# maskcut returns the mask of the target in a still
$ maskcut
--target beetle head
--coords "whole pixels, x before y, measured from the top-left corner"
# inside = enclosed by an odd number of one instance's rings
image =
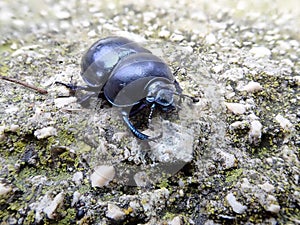
[[[161,110],[165,111],[169,111],[175,108],[174,105],[174,101],[173,97],[174,91],[174,85],[170,84],[169,82],[167,83],[163,80],[157,80],[153,82],[148,86],[148,94],[146,98],[147,102],[154,103],[161,108]]]

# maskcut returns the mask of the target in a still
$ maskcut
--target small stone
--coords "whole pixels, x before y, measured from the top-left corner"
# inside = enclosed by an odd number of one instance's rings
[[[15,124],[13,124],[11,125],[9,130],[12,132],[17,132],[19,130],[20,126]]]
[[[51,219],[55,219],[57,216],[56,212],[58,208],[60,208],[62,206],[64,199],[64,195],[65,197],[64,193],[58,193],[60,194],[56,195],[52,202],[51,202],[49,206],[45,207],[43,211],[47,214],[47,217]]]
[[[77,191],[75,191],[73,195],[73,197],[71,205],[72,207],[75,206],[75,205],[79,200],[81,196],[81,193]]]
[[[71,15],[69,12],[65,11],[57,11],[56,14],[55,14],[58,19],[68,19],[72,16]]]
[[[216,153],[217,153],[216,155],[217,159],[222,161],[222,167],[225,169],[229,169],[235,166],[236,162],[236,159],[234,155],[221,150],[217,150]]]
[[[244,77],[244,73],[245,73],[243,69],[241,68],[231,68],[233,69],[226,70],[221,76],[221,78],[233,81],[237,81],[243,78]]]
[[[214,34],[211,33],[209,34],[205,37],[205,42],[209,45],[211,45],[216,44],[217,40]]]
[[[102,187],[108,185],[109,182],[114,178],[115,174],[115,170],[113,166],[106,165],[102,165],[94,168],[94,171],[90,177],[91,183],[92,183],[92,187]]]
[[[170,38],[170,40],[176,42],[180,42],[184,40],[185,38],[183,35],[179,34],[177,34],[173,33]]]
[[[63,97],[55,99],[54,100],[55,105],[57,108],[61,108],[72,103],[76,102],[77,100],[77,98],[75,97]]]
[[[12,188],[1,183],[0,184],[0,199],[7,196],[12,190]]]
[[[228,110],[235,114],[244,114],[246,111],[246,106],[244,104],[238,103],[229,103],[225,102],[225,106],[229,109]]]
[[[249,142],[256,145],[261,141],[262,129],[262,124],[257,120],[255,120],[251,122],[250,125],[249,138]]]
[[[166,30],[161,30],[160,32],[159,30],[158,36],[162,38],[168,38],[170,35],[170,31]]]
[[[268,182],[263,183],[265,184],[259,185],[258,185],[260,188],[269,193],[273,191],[275,188],[273,185]]]
[[[247,121],[235,121],[237,122],[233,122],[229,127],[230,130],[243,129],[244,129],[249,126],[249,122]]]
[[[265,209],[268,211],[273,213],[277,213],[275,214],[279,213],[281,207],[279,205],[275,204],[271,204]]]
[[[281,127],[284,131],[288,132],[290,131],[292,127],[292,123],[287,119],[282,116],[283,115],[278,114],[275,118],[275,120],[279,123]]]
[[[52,127],[44,127],[46,128],[39,129],[34,132],[34,135],[39,139],[43,139],[51,136],[55,136],[57,135],[57,131],[56,128]]]
[[[252,81],[248,83],[248,84],[241,88],[241,91],[245,91],[249,93],[252,93],[262,90],[262,86],[257,82],[254,82]]]
[[[247,208],[247,206],[245,206],[238,202],[233,194],[234,193],[229,193],[226,197],[226,199],[228,203],[232,208],[234,212],[240,214],[244,213]]]
[[[83,180],[83,173],[80,171],[76,172],[73,176],[72,181],[75,182],[76,185],[80,185],[82,180]]]
[[[255,58],[259,58],[270,57],[271,53],[271,52],[268,48],[261,46],[259,47],[253,47],[250,51],[250,53],[254,55]]]
[[[224,67],[224,65],[222,64],[218,65],[217,65],[212,68],[212,71],[217,74],[223,71]]]
[[[169,225],[182,225],[182,222],[180,217],[178,216],[174,217],[168,224]]]
[[[106,217],[107,217],[116,221],[120,221],[124,219],[126,214],[125,213],[123,210],[114,204],[110,204],[109,202],[108,207],[106,213]]]

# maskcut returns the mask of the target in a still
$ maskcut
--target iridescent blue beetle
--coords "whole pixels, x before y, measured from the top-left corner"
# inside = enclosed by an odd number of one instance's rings
[[[169,111],[175,108],[173,97],[175,93],[181,95],[182,90],[177,82],[174,78],[170,69],[165,62],[138,44],[125,38],[116,36],[112,36],[99,40],[92,45],[85,54],[82,59],[81,66],[81,76],[88,86],[79,86],[57,82],[66,86],[74,91],[81,90],[85,90],[91,93],[87,95],[78,101],[82,103],[86,101],[93,96],[99,96],[99,93],[103,93],[106,99],[114,106],[121,108],[122,117],[132,133],[138,138],[142,140],[150,140],[150,137],[136,129],[134,125],[130,122],[129,117],[141,111],[146,106],[151,106],[149,119],[151,119],[153,110],[157,108],[163,111]]]

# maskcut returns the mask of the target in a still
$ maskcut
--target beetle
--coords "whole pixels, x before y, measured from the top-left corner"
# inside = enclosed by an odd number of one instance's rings
[[[132,123],[129,118],[135,114],[139,113],[145,106],[150,106],[149,121],[150,121],[155,108],[165,112],[175,109],[174,94],[181,95],[182,90],[178,83],[175,79],[168,65],[161,59],[153,54],[148,50],[136,43],[126,38],[117,36],[111,36],[97,41],[89,48],[82,58],[81,63],[81,75],[87,86],[79,86],[57,82],[56,83],[64,85],[73,91],[81,90],[85,90],[90,93],[79,100],[80,104],[86,102],[90,97],[95,96],[99,97],[99,93],[103,93],[108,102],[117,107],[121,108],[122,117],[125,123],[133,134],[138,138],[142,140],[151,140],[155,139],[139,131]]]

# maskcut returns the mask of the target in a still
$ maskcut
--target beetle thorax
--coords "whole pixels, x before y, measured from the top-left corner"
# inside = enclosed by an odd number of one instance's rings
[[[147,101],[151,103],[155,103],[163,107],[166,107],[172,105],[173,101],[174,85],[170,84],[171,83],[166,83],[163,81],[156,81],[154,82],[148,86],[148,94],[146,98]]]

